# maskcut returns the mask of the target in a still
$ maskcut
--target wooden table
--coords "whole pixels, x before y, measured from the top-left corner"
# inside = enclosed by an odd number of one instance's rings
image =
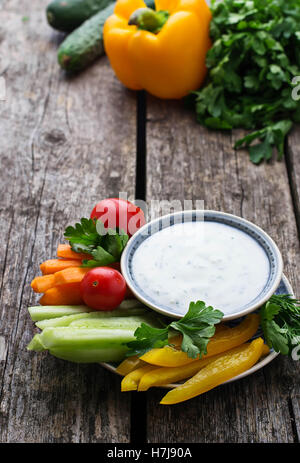
[[[46,23],[44,9],[48,1],[32,0],[4,0],[0,12],[0,74],[5,77],[7,89],[6,101],[0,101],[1,171],[1,225],[0,426],[0,442],[148,442],[152,443],[229,442],[298,442],[300,432],[299,387],[299,363],[280,356],[262,370],[240,381],[223,386],[181,405],[166,407],[158,405],[163,390],[157,389],[144,393],[120,393],[120,378],[97,365],[79,365],[58,360],[47,354],[27,352],[26,347],[35,330],[26,308],[38,301],[30,287],[30,280],[39,273],[39,264],[46,258],[54,257],[65,226],[88,214],[96,201],[126,191],[131,198],[205,200],[205,208],[226,211],[249,219],[265,229],[278,244],[283,254],[284,268],[296,294],[300,296],[299,251],[300,203],[300,131],[294,130],[289,137],[285,162],[272,162],[255,166],[250,163],[246,152],[232,150],[233,142],[241,133],[227,135],[207,131],[195,122],[194,114],[185,109],[180,102],[166,102],[125,90],[115,77],[105,57],[77,77],[67,78],[57,65],[56,49],[63,36],[52,31]]]

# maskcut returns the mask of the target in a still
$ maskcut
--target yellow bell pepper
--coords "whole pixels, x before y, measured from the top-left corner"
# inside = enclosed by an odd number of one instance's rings
[[[146,7],[144,0],[118,0],[113,15],[109,17],[105,23],[103,32],[104,46],[111,65],[120,81],[127,87],[134,90],[145,89],[150,93],[160,98],[171,99],[180,99],[191,91],[199,88],[206,75],[205,56],[211,45],[209,34],[209,25],[211,18],[211,11],[204,0],[155,0],[156,11]]]
[[[189,380],[182,385],[172,390],[165,395],[160,403],[165,405],[178,403],[192,398],[210,390],[251,368],[258,360],[261,356],[263,351],[263,338],[257,338],[249,344],[244,344],[224,353],[220,358],[210,363]]]
[[[145,391],[154,386],[162,386],[189,378],[197,373],[204,367],[210,363],[213,362],[224,355],[224,353],[220,353],[220,354],[213,356],[201,359],[183,366],[170,368],[171,367],[165,367],[157,368],[144,374],[141,379],[138,386],[138,391]],[[262,351],[262,356],[267,355],[270,350],[268,346],[264,343]]]
[[[208,343],[207,348],[207,354],[202,357],[203,358],[209,357],[228,350],[237,346],[249,340],[256,332],[258,328],[260,319],[258,314],[250,314],[238,325],[232,328],[216,330],[215,334]],[[168,346],[163,348],[155,348],[145,353],[141,358],[141,360],[154,365],[166,367],[175,367],[185,365],[195,361],[184,352]]]

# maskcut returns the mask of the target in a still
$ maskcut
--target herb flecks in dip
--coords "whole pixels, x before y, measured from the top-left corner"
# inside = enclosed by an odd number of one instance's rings
[[[227,314],[237,312],[258,296],[263,289],[268,278],[270,269],[268,259],[262,247],[250,236],[244,232],[224,224],[206,221],[207,222],[195,222],[179,223],[155,233],[144,241],[134,254],[132,263],[134,276],[137,283],[150,298],[157,304],[166,306],[174,310],[178,314],[185,314],[190,301],[203,300]]]

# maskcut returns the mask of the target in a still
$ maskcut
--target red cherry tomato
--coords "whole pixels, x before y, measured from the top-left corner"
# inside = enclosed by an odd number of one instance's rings
[[[124,299],[126,291],[126,283],[124,278],[120,272],[110,267],[96,267],[87,272],[80,284],[80,288],[81,296],[86,305],[96,310],[101,310],[106,311],[115,309]]]
[[[91,214],[91,219],[100,219],[103,223],[105,228],[116,228],[123,229],[130,237],[142,226],[146,223],[144,214],[141,208],[138,207],[126,200],[118,198],[109,198],[101,201],[95,206]]]

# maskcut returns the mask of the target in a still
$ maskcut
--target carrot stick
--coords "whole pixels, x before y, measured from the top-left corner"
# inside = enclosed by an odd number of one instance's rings
[[[58,247],[57,252],[57,256],[62,258],[80,260],[86,259],[90,259],[93,257],[89,254],[82,253],[78,253],[72,250],[70,245],[68,244],[59,244]]]
[[[76,283],[80,283],[82,279],[83,279],[85,275],[90,269],[90,268],[75,267],[71,267],[60,271],[54,274],[55,286],[69,284]]]
[[[80,260],[74,260],[54,259],[50,259],[45,261],[40,265],[40,268],[44,276],[45,275],[52,274],[71,267],[78,267],[82,266]]]
[[[54,275],[50,274],[52,275],[39,276],[35,278],[32,280],[31,285],[32,289],[37,293],[43,293],[45,292],[54,286],[55,286],[55,280]]]
[[[74,283],[72,284],[62,285],[54,287],[46,291],[45,293],[39,301],[41,305],[79,305],[83,304],[83,302],[80,293],[80,283]]]

